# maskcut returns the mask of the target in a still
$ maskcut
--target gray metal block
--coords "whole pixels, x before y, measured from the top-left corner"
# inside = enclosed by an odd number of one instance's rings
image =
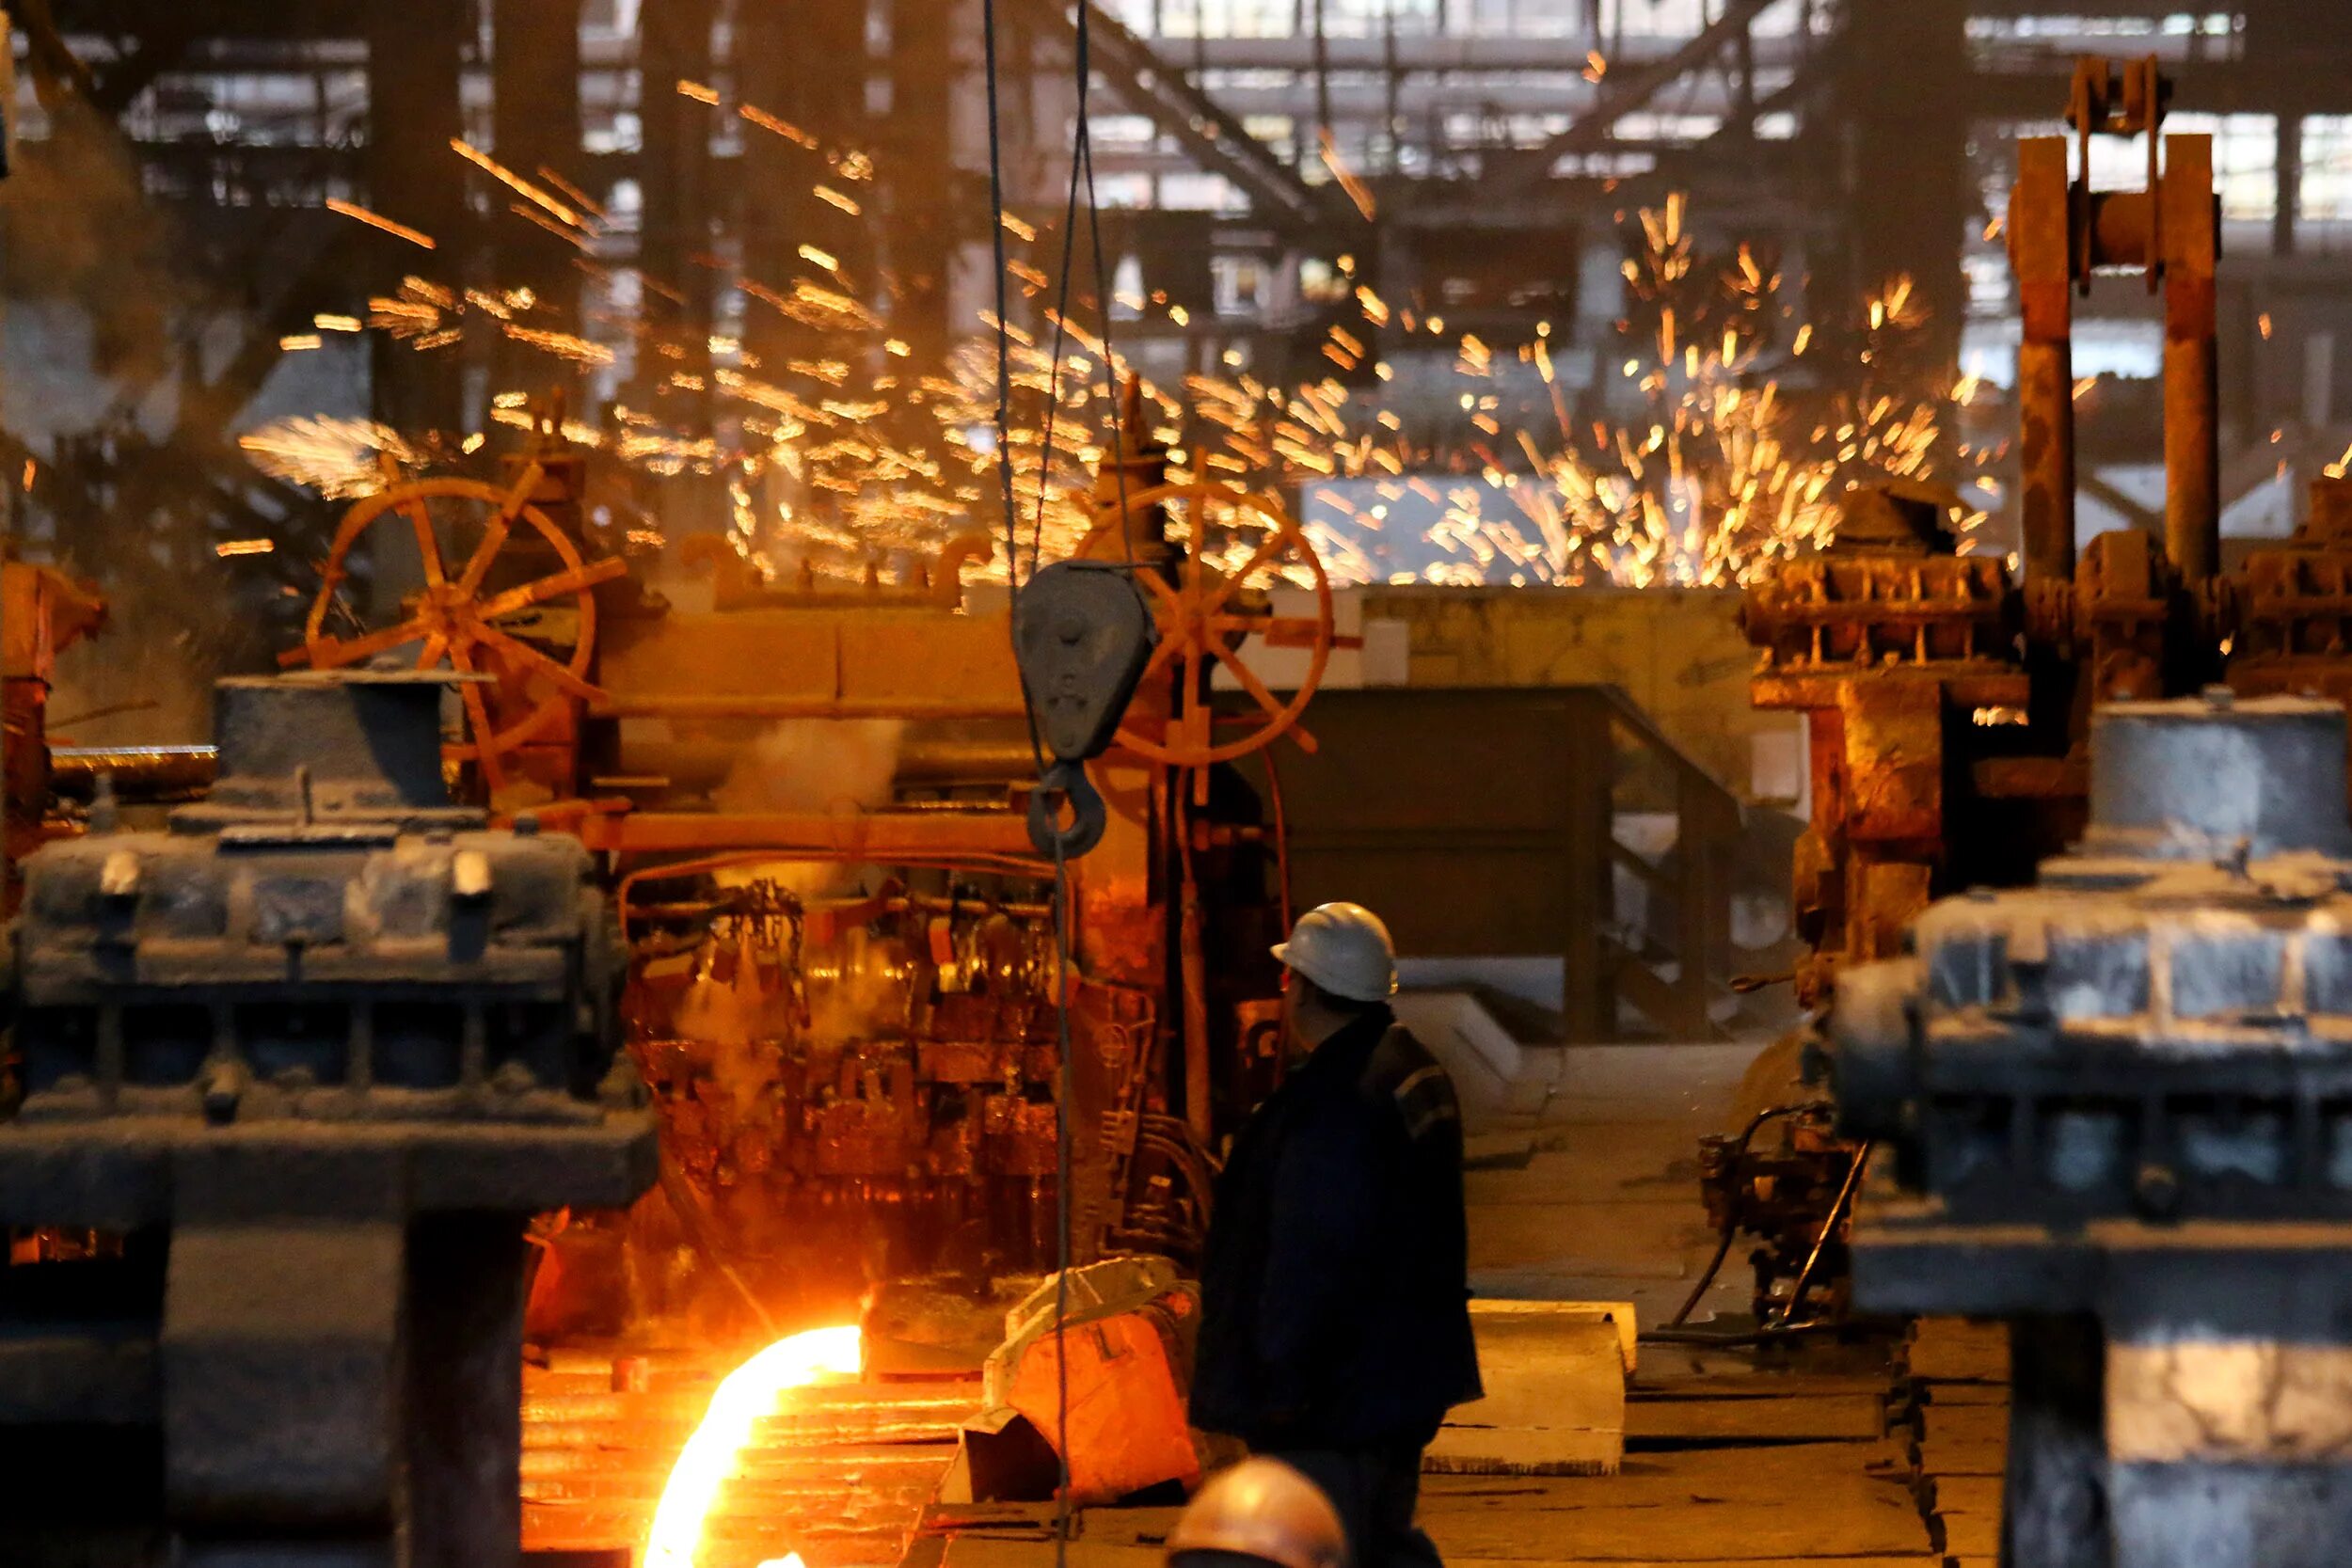
[[[2346,823],[2346,714],[2337,704],[2281,699],[2240,704],[2220,691],[2188,703],[2119,705],[2093,719],[2091,822],[2081,847],[2044,864],[2036,887],[1943,900],[1915,923],[1915,958],[1843,974],[1830,1052],[1845,1125],[1894,1152],[1857,1209],[1851,1240],[1855,1301],[1867,1310],[2005,1317],[2016,1323],[2007,1562],[2139,1568],[2313,1568],[2344,1562],[2352,1527],[2352,824]]]
[[[173,1237],[161,1342],[167,1499],[175,1523],[262,1525],[293,1530],[391,1528],[400,1470],[405,1237],[398,1224],[373,1223],[183,1225]]]
[[[621,957],[591,859],[575,839],[489,829],[483,813],[452,804],[441,783],[438,678],[366,674],[223,682],[219,779],[208,800],[175,811],[168,832],[119,833],[102,792],[87,838],[53,844],[24,862],[26,895],[6,977],[26,1093],[0,1130],[0,1224],[138,1233],[168,1258],[72,1315],[14,1321],[24,1304],[0,1297],[0,1422],[152,1423],[163,1435],[163,1507],[183,1537],[179,1562],[209,1568],[495,1568],[517,1553],[522,1227],[529,1213],[571,1204],[623,1206],[652,1184],[657,1126],[616,1027]]]
[[[2136,1568],[2221,1568],[2221,1564],[2265,1568],[2342,1568],[2352,1535],[2352,1469],[2337,1465],[2257,1463],[2115,1465],[2108,1483],[2114,1514],[2116,1561]]]

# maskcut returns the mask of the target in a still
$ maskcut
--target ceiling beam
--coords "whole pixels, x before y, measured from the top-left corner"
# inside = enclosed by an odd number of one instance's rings
[[[1352,205],[1328,199],[1325,190],[1308,185],[1291,167],[1248,133],[1237,118],[1161,58],[1151,45],[1093,0],[1030,0],[1033,10],[1053,21],[1074,48],[1081,6],[1085,13],[1091,61],[1120,98],[1175,139],[1202,168],[1226,177],[1249,199],[1256,216],[1287,231],[1329,234],[1358,220]]]
[[[1604,150],[1610,146],[1615,122],[1647,105],[1662,89],[1708,64],[1740,30],[1750,24],[1773,0],[1731,0],[1721,16],[1671,53],[1631,68],[1609,72],[1601,78],[1598,101],[1563,131],[1492,177],[1487,189],[1498,198],[1527,196],[1547,182],[1554,166],[1564,157]]]

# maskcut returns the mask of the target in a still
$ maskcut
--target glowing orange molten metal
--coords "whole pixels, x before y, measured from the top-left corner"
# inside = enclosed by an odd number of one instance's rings
[[[763,1350],[721,1382],[703,1419],[689,1439],[664,1488],[649,1534],[642,1568],[692,1568],[708,1513],[720,1486],[734,1473],[740,1453],[758,1419],[773,1414],[786,1391],[806,1386],[826,1375],[855,1375],[862,1368],[860,1329],[846,1325],[795,1334]],[[782,1560],[798,1568],[797,1556]]]

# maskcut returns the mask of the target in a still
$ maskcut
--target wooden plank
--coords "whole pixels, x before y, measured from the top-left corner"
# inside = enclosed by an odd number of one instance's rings
[[[2010,1402],[2010,1390],[2006,1383],[1935,1382],[1919,1386],[1922,1402],[1939,1405],[1976,1405],[2006,1407]]]
[[[1538,1560],[1446,1559],[1450,1568],[1496,1568],[1507,1561],[1511,1568],[1585,1568],[1605,1563],[1607,1568],[1790,1568],[1786,1560],[1774,1557],[1717,1558],[1639,1560],[1615,1558],[1546,1559]],[[1945,1568],[1946,1559],[1928,1551],[1920,1554],[1820,1557],[1805,1560],[1827,1568]],[[1718,1543],[1720,1548],[1733,1544]]]
[[[1642,1561],[1702,1561],[1734,1542],[1756,1560],[1786,1562],[1824,1557],[1921,1554],[1931,1547],[1924,1522],[1908,1495],[1890,1486],[1837,1498],[1805,1497],[1769,1502],[1724,1503],[1695,1497],[1678,1507],[1645,1506],[1554,1511],[1532,1518],[1524,1510],[1425,1510],[1421,1521],[1447,1560]]]
[[[1960,1514],[1986,1515],[1997,1519],[2003,1511],[2003,1482],[2000,1477],[1940,1475],[1936,1478],[1935,1506],[1938,1513],[1949,1518]]]
[[[1634,1559],[1613,1555],[1604,1557],[1519,1559],[1448,1557],[1449,1568],[1786,1568],[1787,1559],[1775,1556]],[[1052,1543],[1016,1543],[967,1537],[925,1544],[945,1555],[918,1560],[912,1555],[900,1568],[1052,1568],[1055,1560]],[[1072,1544],[1067,1557],[1072,1568],[1160,1568],[1163,1559],[1150,1547],[1108,1546],[1082,1539]],[[1944,1559],[1931,1552],[1841,1556],[1808,1560],[1829,1568],[1943,1568]],[[1739,1549],[1730,1543],[1717,1543],[1716,1549]]]
[[[1945,1548],[1947,1554],[1963,1559],[1976,1558],[1991,1560],[1998,1560],[2000,1545],[2000,1519],[1995,1516],[1973,1514],[1955,1514],[1944,1520],[1946,1538]]]
[[[1931,1437],[1920,1444],[1920,1468],[1925,1472],[1938,1476],[1999,1476],[2004,1473],[2007,1451],[2006,1442],[1971,1439]]]
[[[1640,1400],[1628,1403],[1626,1421],[1627,1444],[1684,1441],[1781,1442],[1876,1439],[1885,1434],[1884,1404],[1877,1396],[1860,1394],[1782,1399],[1709,1399]]]
[[[1819,1443],[1751,1448],[1693,1449],[1629,1456],[1619,1475],[1609,1478],[1484,1478],[1454,1476],[1424,1476],[1422,1491],[1422,1509],[1429,1513],[1486,1509],[1521,1510],[1533,1516],[1590,1508],[1674,1508],[1693,1500],[1778,1502],[1794,1496],[1908,1495],[1909,1470],[1891,1447],[1845,1443]]]
[[[1951,1440],[1983,1444],[2006,1444],[2010,1413],[2007,1406],[1956,1405],[1936,1404],[1921,1408],[1917,1414],[1923,1439]]]
[[[2010,1375],[2007,1327],[1996,1323],[1977,1323],[1952,1319],[1921,1320],[1908,1353],[1913,1376],[1928,1380],[2007,1382]]]
[[[1749,1370],[1735,1372],[1670,1373],[1655,1369],[1660,1346],[1647,1350],[1654,1370],[1643,1373],[1629,1388],[1629,1401],[1687,1398],[1782,1400],[1795,1398],[1856,1395],[1883,1398],[1892,1380],[1888,1375],[1864,1376],[1846,1374]]]

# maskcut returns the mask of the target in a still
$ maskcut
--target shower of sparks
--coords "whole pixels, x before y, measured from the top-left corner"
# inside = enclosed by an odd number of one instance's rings
[[[418,230],[385,217],[366,208],[341,198],[329,198],[325,204],[328,211],[352,218],[427,250],[437,249],[437,242],[432,236]]]
[[[390,428],[370,420],[296,416],[239,437],[239,445],[261,470],[334,499],[355,499],[378,492],[385,483],[384,459],[404,468],[419,467],[425,458]]]
[[[521,177],[493,158],[461,139],[453,138],[450,145],[460,156],[494,177],[564,226],[572,230],[583,230],[587,225],[581,214],[538,185]]]
[[[738,115],[746,121],[772,133],[807,150],[816,150],[820,145],[814,136],[785,120],[753,104],[745,103],[738,106]]]
[[[275,541],[265,538],[249,538],[220,542],[215,546],[216,557],[229,558],[270,554],[276,550]]]
[[[1923,312],[1909,280],[1897,277],[1845,322],[1794,320],[1773,258],[1747,246],[1704,251],[1679,196],[1623,218],[1628,309],[1617,344],[1596,346],[1607,378],[1596,393],[1564,386],[1548,322],[1526,343],[1492,342],[1378,293],[1341,257],[1336,298],[1345,310],[1317,345],[1330,372],[1297,386],[1251,375],[1240,352],[1174,386],[1138,376],[1146,431],[1121,433],[1166,447],[1172,482],[1209,481],[1283,497],[1337,581],[1729,586],[1826,540],[1847,487],[1883,475],[1951,483],[1971,460],[1944,437],[1975,384],[1944,397],[1883,383],[1887,351],[1919,327]],[[558,323],[529,291],[457,290],[418,276],[369,302],[364,325],[422,352],[500,336],[596,373],[629,361],[632,389],[602,428],[567,420],[564,434],[646,474],[712,477],[732,497],[732,546],[771,577],[811,566],[842,573],[991,524],[996,503],[996,318],[982,311],[979,336],[920,351],[889,330],[894,283],[847,276],[836,245],[808,240],[790,248],[818,277],[730,278],[751,321],[744,331],[671,340],[644,321],[596,312]],[[1007,325],[1015,505],[1043,561],[1071,553],[1094,525],[1084,499],[1112,427],[1112,394],[1136,369],[1093,332],[1094,302],[1081,297],[1069,320],[1044,310],[1045,334]],[[419,462],[391,432],[353,420],[283,420],[244,443],[268,471],[342,498],[381,486],[380,453]],[[534,183],[460,141],[454,150],[525,198],[515,211],[576,240],[594,235],[594,202],[549,169]],[[849,183],[875,177],[869,156],[834,149],[748,103],[730,112],[807,150],[812,176]],[[1175,519],[1212,563],[1237,564],[1263,541],[1248,518]],[[1117,308],[1184,326],[1191,318],[1164,295],[1131,295]],[[753,354],[763,316],[793,324],[792,353]],[[1054,277],[1017,255],[1007,271],[1031,299],[1049,293]],[[1449,350],[1456,390],[1433,398],[1425,345]],[[1403,388],[1389,355],[1409,338],[1416,402],[1384,406]],[[532,429],[523,392],[499,394],[494,422]],[[864,208],[829,183],[811,182],[814,196],[852,217]],[[683,303],[670,283],[630,272],[643,293]],[[1033,245],[1041,230],[1006,214],[1007,235]],[[681,81],[680,93],[717,107],[716,91]],[[625,275],[582,259],[591,277]],[[1064,341],[1058,363],[1040,336]]]
[[[504,325],[505,337],[577,363],[606,367],[615,362],[616,355],[612,349],[575,334],[520,326],[510,322]]]
[[[1340,154],[1334,136],[1327,126],[1318,132],[1320,161],[1336,181],[1365,221],[1372,222],[1376,214],[1375,201],[1368,186],[1348,167]]]

